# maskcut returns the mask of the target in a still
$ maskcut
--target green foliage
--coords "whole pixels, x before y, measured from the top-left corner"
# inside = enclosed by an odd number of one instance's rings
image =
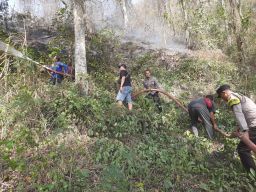
[[[88,50],[89,50],[87,54],[88,60],[88,70],[91,76],[94,80],[96,84],[100,87],[105,90],[114,91],[116,87],[115,86],[115,79],[118,74],[117,72],[113,74],[113,68],[115,69],[117,67],[120,60],[118,57],[118,53],[116,51],[119,47],[119,43],[118,39],[111,30],[102,30],[102,31],[90,37],[89,36],[90,40],[88,44]]]
[[[2,87],[6,87],[1,94],[0,122],[1,127],[0,158],[1,169],[0,178],[5,182],[15,182],[8,190],[19,191],[131,191],[139,192],[148,191],[216,191],[252,191],[255,187],[255,173],[248,175],[244,172],[237,156],[234,152],[237,140],[219,138],[213,141],[207,139],[207,134],[203,127],[199,126],[199,138],[194,137],[189,130],[189,117],[171,101],[161,96],[163,110],[160,114],[151,100],[145,99],[143,95],[137,98],[133,111],[129,111],[124,107],[120,107],[115,104],[113,83],[116,71],[116,63],[122,60],[124,54],[115,49],[119,48],[119,44],[114,38],[112,32],[105,31],[92,38],[89,46],[88,55],[90,74],[90,94],[86,96],[81,96],[77,87],[72,83],[65,80],[62,85],[56,86],[48,85],[47,80],[34,69],[32,74],[28,71],[29,67],[20,61],[19,65],[23,68],[8,77]],[[201,91],[205,94],[211,89],[205,85],[210,85],[212,91],[217,84],[227,82],[240,85],[237,67],[231,62],[191,58],[182,60],[177,67],[170,71],[161,66],[157,66],[157,56],[152,53],[147,53],[135,58],[130,63],[134,89],[140,89],[144,69],[150,67],[168,91],[177,85],[188,86],[178,97],[185,103],[189,102],[188,97]],[[219,127],[226,131],[233,131],[235,123],[233,116],[227,109],[225,105],[220,105],[220,109],[217,113]],[[62,50],[61,46],[50,48],[52,52]],[[114,43],[113,55],[107,55]],[[236,82],[234,76],[238,77]]]
[[[9,37],[7,33],[1,28],[3,27],[0,27],[0,40],[5,41],[7,41],[5,40],[9,38]]]
[[[232,77],[236,75],[237,74],[237,70],[236,66],[231,63],[220,63],[215,61],[199,60],[189,59],[184,61],[180,68],[178,68],[177,72],[176,70],[174,75],[176,75],[175,79],[180,78],[185,82],[190,81],[191,82],[197,81],[199,76],[201,82],[205,82],[210,83],[208,82],[213,81],[217,83],[229,82],[234,79]]]
[[[126,178],[124,174],[122,172],[117,166],[111,165],[105,169],[102,174],[103,174],[100,188],[104,191],[115,192],[128,192],[129,190],[129,183]]]

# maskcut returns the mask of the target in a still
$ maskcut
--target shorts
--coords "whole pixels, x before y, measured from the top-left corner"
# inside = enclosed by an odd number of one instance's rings
[[[119,101],[123,101],[121,102],[126,101],[128,103],[132,103],[131,92],[132,94],[132,87],[130,86],[124,86],[122,92],[119,90],[118,95],[117,93],[116,100]]]

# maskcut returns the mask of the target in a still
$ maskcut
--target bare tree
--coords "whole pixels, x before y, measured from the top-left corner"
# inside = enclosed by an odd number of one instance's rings
[[[8,20],[7,22],[8,18],[7,18],[8,16],[8,0],[1,0],[0,5],[0,26],[2,22],[2,26],[6,27],[5,28],[5,30],[8,30]]]
[[[238,52],[239,62],[243,64],[244,64],[245,60],[243,45],[244,43],[242,36],[242,20],[241,7],[240,0],[229,0],[231,10],[232,22],[232,26],[236,41],[236,44]]]
[[[191,47],[191,41],[189,27],[188,13],[186,7],[186,0],[180,0],[179,2],[181,6],[183,15],[184,16],[184,20],[185,36],[186,42],[188,47]]]
[[[227,34],[227,41],[229,46],[231,46],[232,42],[231,32],[229,28],[229,23],[227,17],[226,19],[227,15],[227,8],[225,0],[221,0],[221,5],[224,12],[225,22],[225,30]]]
[[[174,18],[172,8],[171,1],[166,1],[165,8],[166,6],[166,11],[168,12],[169,16],[169,22],[173,30],[173,34],[175,37],[176,33],[176,30],[174,22]]]
[[[82,0],[73,0],[73,10],[74,22],[75,42],[74,46],[75,50],[75,81],[77,85],[79,85],[81,93],[83,94],[87,94],[88,92],[88,81],[87,77],[88,77],[87,71],[86,54],[85,31],[86,33],[85,20],[85,14],[86,16],[85,9],[85,2]]]
[[[126,28],[128,24],[128,20],[129,22],[128,18],[127,5],[127,1],[125,0],[118,0],[121,6],[122,10],[123,17],[124,21],[124,27]]]

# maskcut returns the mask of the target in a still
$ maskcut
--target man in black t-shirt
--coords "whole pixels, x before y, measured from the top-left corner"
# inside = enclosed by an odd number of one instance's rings
[[[119,67],[119,82],[120,86],[118,94],[117,93],[116,100],[117,100],[119,105],[122,105],[124,100],[125,101],[128,103],[128,109],[131,110],[132,110],[132,101],[131,94],[132,90],[131,83],[131,79],[130,75],[127,71],[126,68],[128,67],[124,64],[120,64]]]

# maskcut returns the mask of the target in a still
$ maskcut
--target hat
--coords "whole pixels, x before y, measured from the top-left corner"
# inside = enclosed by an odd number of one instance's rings
[[[126,69],[127,68],[126,64],[122,63],[119,63],[118,65],[119,69],[120,67],[124,67]]]
[[[216,90],[216,92],[218,95],[219,98],[220,96],[220,94],[226,90],[229,90],[230,88],[230,86],[226,84],[222,85]]]

